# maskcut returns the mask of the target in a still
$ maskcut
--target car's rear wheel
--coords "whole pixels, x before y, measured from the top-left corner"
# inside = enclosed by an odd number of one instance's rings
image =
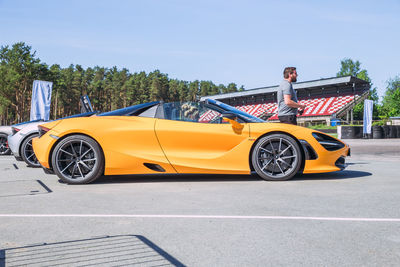
[[[11,153],[11,149],[9,148],[7,139],[7,135],[8,134],[0,133],[0,155],[7,155]]]
[[[83,135],[72,135],[60,141],[56,146],[52,154],[52,165],[54,171],[62,181],[71,184],[82,184],[89,183],[95,180],[103,174],[104,164],[104,156],[97,142],[91,138]]]
[[[34,134],[30,136],[29,136],[22,142],[21,149],[21,156],[22,158],[28,166],[35,167],[39,167],[41,166],[35,155],[32,144],[32,139],[38,136],[38,134]]]
[[[302,153],[296,141],[290,136],[283,134],[272,134],[264,137],[257,141],[252,153],[252,163],[256,172],[262,179],[270,181],[283,181],[291,178],[300,170],[302,159]]]

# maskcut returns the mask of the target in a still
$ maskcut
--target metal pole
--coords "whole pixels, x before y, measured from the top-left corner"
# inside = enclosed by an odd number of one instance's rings
[[[353,110],[352,108],[350,112],[351,120],[351,124],[353,124]]]

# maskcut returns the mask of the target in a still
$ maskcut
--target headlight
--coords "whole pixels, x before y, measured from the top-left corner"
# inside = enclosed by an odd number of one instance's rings
[[[48,132],[50,129],[46,127],[40,125],[38,126],[39,134],[39,138]]]
[[[19,133],[20,129],[15,127],[11,127],[12,131],[12,135],[15,135],[18,131]]]
[[[313,134],[312,132],[313,137],[326,149],[329,151],[333,151],[338,150],[344,147],[345,145],[345,144],[328,135],[323,134],[314,132]]]

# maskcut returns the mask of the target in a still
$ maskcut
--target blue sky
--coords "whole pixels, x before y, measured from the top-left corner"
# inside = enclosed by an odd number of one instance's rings
[[[32,46],[40,59],[50,65],[56,63],[64,67],[70,64],[81,64],[84,68],[96,66],[127,68],[132,72],[143,71],[149,72],[157,69],[173,78],[184,80],[210,80],[217,84],[234,82],[248,89],[279,84],[284,66],[297,66],[300,81],[332,77],[339,71],[341,58],[350,58],[360,61],[369,74],[380,95],[384,93],[386,80],[400,74],[400,0],[362,1],[231,1],[149,0],[145,1],[97,0],[40,1],[0,0],[0,45],[11,45],[16,42],[22,41]]]

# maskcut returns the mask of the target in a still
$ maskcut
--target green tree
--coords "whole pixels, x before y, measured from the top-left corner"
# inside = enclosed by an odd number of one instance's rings
[[[186,99],[188,101],[196,101],[198,96],[199,96],[200,88],[200,82],[197,80],[194,81],[189,83],[189,88],[188,95]]]
[[[93,78],[91,82],[88,86],[88,95],[90,98],[94,109],[100,111],[105,111],[104,100],[104,83],[106,72],[106,68],[97,66],[93,68],[94,74]]]
[[[59,93],[60,89],[63,85],[63,81],[61,73],[61,67],[57,64],[55,64],[51,66],[49,72],[49,76],[45,79],[53,82],[52,99],[51,108],[50,106],[51,110],[52,119],[56,119],[57,118],[61,115],[59,111],[60,106],[59,105]]]
[[[354,61],[350,58],[346,58],[341,61],[341,67],[339,71],[336,75],[337,77],[346,76],[350,75],[358,78],[371,83],[371,79],[369,78],[367,70],[361,68],[361,64],[358,60]],[[373,117],[378,117],[379,113],[379,108],[378,103],[379,99],[376,87],[371,89],[368,98],[369,99],[374,101],[373,113]],[[354,119],[358,120],[362,120],[364,111],[364,102],[357,104],[353,109]]]
[[[171,79],[169,82],[169,97],[170,101],[175,102],[175,101],[179,101],[180,99],[179,84],[179,80],[175,79]]]
[[[41,63],[39,58],[36,57],[36,51],[32,52],[32,48],[23,42],[15,43],[11,48],[8,46],[2,46],[0,50],[0,103],[2,111],[7,111],[7,118],[1,118],[4,120],[18,122],[28,119],[30,107],[30,101],[33,81],[47,75],[47,65]]]
[[[235,83],[229,83],[227,87],[227,92],[229,93],[233,92],[237,92],[238,91],[237,86]]]
[[[400,76],[396,76],[396,77],[387,81],[387,86],[385,94],[383,98],[381,110],[382,116],[387,117],[400,116]]]

